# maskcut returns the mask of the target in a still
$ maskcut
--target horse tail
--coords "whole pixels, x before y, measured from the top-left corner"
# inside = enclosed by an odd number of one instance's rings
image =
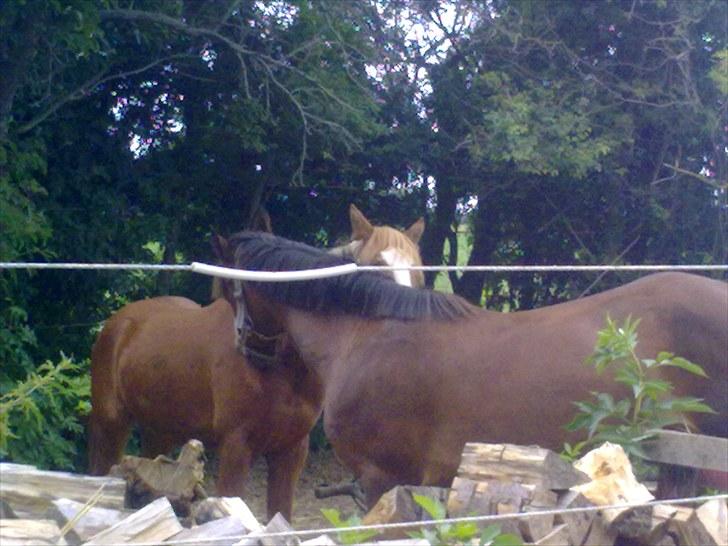
[[[118,462],[123,452],[130,428],[130,418],[125,410],[118,383],[118,363],[121,352],[133,330],[133,321],[116,315],[107,321],[92,348],[91,355],[91,398],[92,408],[89,420],[89,441],[88,446],[89,472],[93,475],[101,475],[107,473],[113,464]]]

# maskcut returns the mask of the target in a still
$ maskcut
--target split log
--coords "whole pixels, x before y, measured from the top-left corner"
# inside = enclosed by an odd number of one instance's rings
[[[554,524],[555,520],[554,515],[540,515],[538,516],[531,516],[518,520],[518,528],[521,535],[525,540],[539,544],[556,545],[563,535],[566,536],[565,525],[561,525],[554,529]],[[522,506],[521,511],[526,513],[552,510],[557,505],[557,496],[554,492],[536,488],[528,504]],[[546,542],[541,542],[548,537],[552,537]],[[561,530],[557,533],[553,532],[557,529]]]
[[[148,542],[162,542],[183,530],[168,499],[162,497],[134,513],[116,524],[92,537],[85,546]]]
[[[447,500],[448,490],[444,488],[417,486],[397,486],[383,495],[376,504],[364,517],[362,521],[362,525],[370,525],[407,522],[431,520],[432,519],[414,499],[413,495],[417,494],[431,498],[439,502],[444,506]],[[393,539],[407,536],[412,529],[390,529],[383,532],[379,537]]]
[[[177,513],[183,516],[189,514],[191,503],[197,498],[203,498],[207,496],[202,485],[204,479],[203,444],[197,440],[190,440],[183,447],[177,461],[164,456],[159,456],[154,459],[125,455],[120,464],[112,467],[111,474],[126,479],[129,503],[134,508],[144,506],[157,498],[164,496],[169,499]]]
[[[591,451],[574,463],[575,467],[589,476],[593,480],[585,484],[574,486],[571,490],[578,491],[597,506],[616,504],[638,504],[653,500],[653,496],[644,485],[639,483],[634,476],[630,462],[621,446],[606,442],[601,446]],[[631,537],[641,536],[650,532],[652,507],[626,507],[602,510],[602,517],[609,530]]]
[[[66,541],[60,538],[61,533],[57,523],[53,520],[37,519],[33,520],[27,519],[0,519],[0,543],[3,546],[26,546],[30,544],[39,546],[48,545],[67,545]]]
[[[192,506],[191,513],[191,517],[198,526],[210,521],[230,516],[236,517],[242,524],[248,533],[263,531],[263,527],[257,520],[252,512],[241,498],[237,497],[211,497],[197,502]]]
[[[665,542],[672,525],[674,526],[673,520],[684,523],[690,520],[694,511],[692,508],[674,505],[658,504],[653,507],[651,524],[649,531],[643,539],[643,542],[650,545]]]
[[[695,510],[695,519],[696,523],[700,523],[705,530],[708,536],[712,539],[712,543],[722,546],[728,545],[728,506],[725,500],[715,499],[705,503]]]
[[[447,510],[450,517],[459,517],[468,515],[473,513],[481,515],[498,514],[498,505],[506,504],[516,506],[518,510],[530,500],[535,490],[535,486],[527,484],[510,483],[505,481],[495,480],[487,480],[477,481],[456,476],[453,481],[447,501]]]
[[[62,472],[39,470],[28,465],[17,465],[9,463],[0,463],[0,495],[10,506],[19,518],[42,518],[51,507],[53,499],[65,498],[84,503],[95,495],[103,485],[103,489],[96,502],[96,506],[121,510],[124,506],[126,483],[121,479],[109,477],[91,477]]]
[[[269,521],[265,528],[264,533],[275,533],[290,532],[294,530],[286,519],[280,513],[276,513],[274,517]],[[265,538],[261,539],[262,546],[300,546],[300,539],[295,536],[277,536],[279,537]]]
[[[79,544],[88,540],[93,536],[108,528],[129,516],[131,512],[93,506],[89,507],[82,503],[68,499],[55,499],[52,503],[46,515],[47,518],[56,521],[60,528],[64,530],[66,526],[73,522],[64,536],[69,544]],[[84,510],[83,516],[76,517]]]
[[[565,461],[557,454],[552,451],[535,446],[527,447],[509,444],[466,443],[456,476],[477,481],[497,480],[539,486],[543,489],[558,490],[566,490],[575,485],[588,482],[588,478]]]
[[[220,519],[213,520],[198,526],[189,529],[185,529],[168,539],[169,542],[186,541],[184,546],[195,546],[195,542],[189,542],[197,539],[205,539],[199,544],[207,546],[230,546],[238,542],[243,535],[247,534],[247,530],[237,516],[227,516]]]
[[[724,500],[714,500],[704,504],[696,510],[687,510],[679,512],[672,517],[669,523],[669,531],[677,535],[680,546],[725,546],[728,542],[728,524],[726,512],[726,505]]]
[[[241,539],[235,546],[300,546],[300,540],[295,536],[281,536],[268,538],[261,536],[267,534],[293,531],[292,527],[280,513],[277,513],[270,521],[265,528],[251,533]]]
[[[589,511],[587,512],[565,512],[555,516],[556,523],[563,523],[567,525],[566,529],[569,535],[569,539],[571,544],[581,545],[585,543],[586,538],[589,534],[592,523],[596,515],[596,511]],[[567,509],[593,507],[595,505],[580,493],[576,491],[568,491],[561,496],[557,504],[557,509],[562,510]]]

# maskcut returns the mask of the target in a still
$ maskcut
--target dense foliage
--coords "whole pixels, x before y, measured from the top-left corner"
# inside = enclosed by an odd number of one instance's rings
[[[348,234],[347,204],[353,202],[377,222],[404,225],[425,214],[428,223],[422,248],[426,263],[463,262],[461,239],[467,239],[470,263],[725,263],[728,259],[727,229],[726,4],[719,0],[621,0],[602,2],[362,0],[354,3],[331,0],[20,0],[0,3],[0,261],[35,260],[168,263],[212,260],[207,241],[212,232],[230,233],[249,225],[261,204],[269,210],[276,233],[322,246]],[[83,363],[101,321],[126,301],[172,292],[206,302],[210,282],[189,274],[0,271],[0,394],[4,394],[46,360],[58,361],[61,350]],[[449,278],[455,291],[495,308],[531,308],[630,280],[626,276],[487,275],[473,273]]]

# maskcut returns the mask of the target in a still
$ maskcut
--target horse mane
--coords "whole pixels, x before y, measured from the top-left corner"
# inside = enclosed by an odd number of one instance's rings
[[[365,318],[410,320],[421,319],[452,320],[474,314],[479,309],[460,297],[429,290],[412,288],[399,285],[390,277],[369,271],[359,271],[352,274],[320,279],[279,283],[261,282],[250,282],[246,284],[267,298],[282,304],[302,310],[330,314],[354,314]],[[310,246],[265,233],[253,232],[241,232],[230,237],[230,244],[234,251],[234,266],[242,269],[264,271],[280,271],[310,269],[336,266],[352,262]]]

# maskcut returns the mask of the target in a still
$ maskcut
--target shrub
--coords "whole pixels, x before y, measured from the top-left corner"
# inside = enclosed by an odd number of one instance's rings
[[[668,382],[655,377],[655,371],[665,367],[677,367],[688,373],[707,377],[701,366],[668,352],[660,352],[655,359],[639,359],[635,352],[638,340],[637,327],[640,321],[628,317],[623,325],[619,326],[607,316],[607,326],[599,332],[594,353],[587,359],[587,363],[594,366],[598,374],[609,368],[615,369],[614,380],[630,388],[633,397],[617,400],[607,393],[592,392],[593,400],[576,402],[579,412],[565,428],[571,431],[586,429],[588,435],[586,440],[573,446],[567,443],[563,454],[570,459],[578,457],[584,448],[607,441],[621,445],[629,455],[641,458],[645,455],[639,444],[644,440],[653,437],[660,429],[683,422],[682,414],[689,412],[714,412],[700,399],[690,397],[672,398],[673,385]]]
[[[78,462],[77,444],[83,445],[84,428],[81,421],[90,412],[90,382],[87,363],[77,364],[62,354],[57,364],[47,361],[0,396],[0,457],[14,462],[31,464],[44,468],[72,469]]]

